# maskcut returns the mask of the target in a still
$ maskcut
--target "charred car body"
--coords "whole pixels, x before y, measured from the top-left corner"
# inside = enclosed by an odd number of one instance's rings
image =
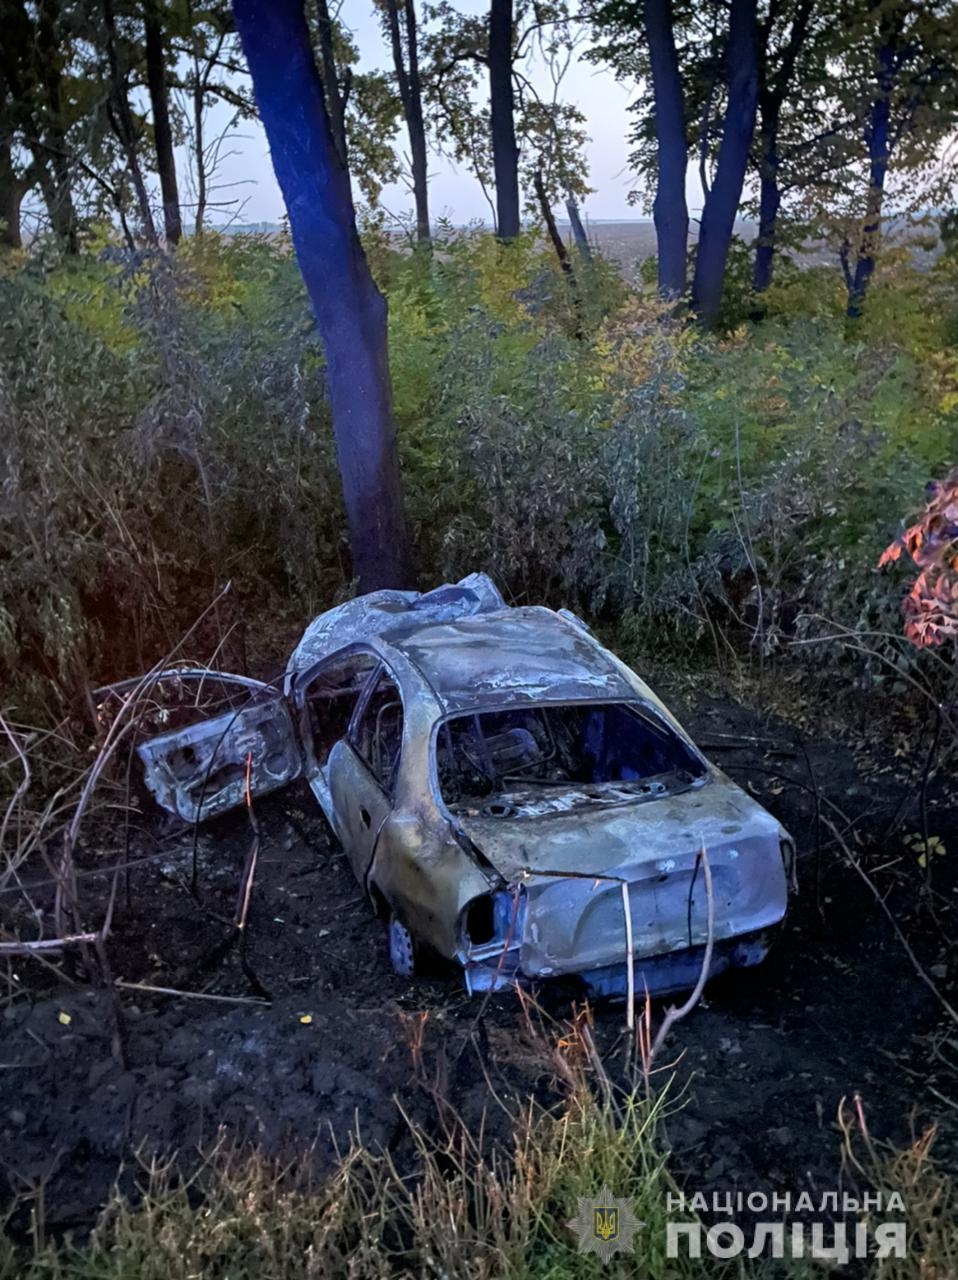
[[[382,591],[345,603],[314,620],[291,657],[282,689],[224,674],[177,670],[156,678],[177,683],[179,701],[204,706],[200,691],[214,681],[229,693],[227,710],[144,737],[135,747],[147,789],[162,808],[191,824],[304,775],[373,904],[388,922],[391,961],[399,973],[413,974],[423,953],[435,953],[462,966],[469,991],[558,977],[580,978],[596,995],[625,992],[627,939],[631,939],[636,989],[662,993],[695,984],[708,936],[708,905],[701,850],[707,850],[714,916],[711,973],[761,962],[786,912],[795,854],[791,839],[772,816],[708,762],[645,683],[599,643],[576,616],[539,607],[508,608],[489,578],[475,575],[427,594]],[[123,685],[100,694],[118,697]],[[148,727],[163,726],[163,712]]]

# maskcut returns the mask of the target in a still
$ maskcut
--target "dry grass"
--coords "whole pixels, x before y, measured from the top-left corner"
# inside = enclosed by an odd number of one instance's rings
[[[937,1125],[930,1126],[908,1146],[898,1149],[877,1142],[870,1136],[860,1100],[856,1097],[850,1109],[843,1100],[839,1108],[839,1123],[843,1136],[843,1158],[854,1179],[863,1181],[872,1191],[880,1191],[886,1207],[890,1196],[897,1194],[904,1206],[904,1212],[884,1212],[884,1219],[905,1221],[907,1229],[907,1256],[875,1259],[869,1275],[875,1280],[953,1280],[958,1274],[958,1183],[934,1159],[933,1150],[937,1135]]]
[[[0,1234],[0,1280],[194,1280],[213,1276],[241,1280],[312,1280],[318,1277],[454,1277],[463,1280],[563,1280],[641,1275],[648,1280],[690,1280],[697,1276],[793,1277],[823,1274],[817,1262],[742,1258],[725,1263],[713,1258],[666,1257],[667,1196],[677,1190],[665,1150],[663,1122],[668,1103],[669,1079],[654,1092],[646,1088],[637,1059],[634,1091],[615,1089],[596,1058],[587,1009],[559,1031],[544,1032],[534,1010],[527,1009],[531,1051],[550,1061],[562,1098],[550,1109],[529,1100],[514,1113],[511,1147],[498,1146],[456,1114],[423,1068],[424,1019],[412,1031],[413,1071],[436,1105],[434,1118],[426,1125],[409,1120],[403,1158],[362,1145],[361,1127],[330,1178],[312,1178],[304,1158],[283,1166],[255,1151],[236,1149],[223,1134],[186,1175],[183,1161],[140,1155],[138,1192],[132,1198],[117,1192],[86,1239],[52,1241],[45,1232],[41,1194],[30,1205],[32,1245],[17,1248]],[[953,1280],[958,1274],[958,1189],[932,1159],[933,1129],[903,1151],[882,1148],[870,1138],[858,1104],[840,1112],[847,1168],[855,1185],[901,1195],[908,1227],[908,1256],[870,1260],[859,1274],[874,1280]],[[604,1184],[631,1201],[641,1223],[635,1254],[618,1254],[608,1263],[578,1253],[567,1221],[576,1213],[578,1197],[594,1195]]]
[[[46,1240],[40,1206],[32,1205],[34,1248],[20,1251],[0,1242],[0,1280],[93,1280],[173,1280],[216,1275],[236,1280],[330,1276],[425,1276],[488,1280],[498,1277],[610,1277],[634,1275],[634,1257],[620,1254],[607,1265],[578,1253],[567,1220],[577,1212],[577,1197],[596,1193],[604,1183],[634,1201],[642,1226],[637,1250],[649,1277],[681,1278],[714,1273],[715,1262],[665,1258],[666,1197],[676,1189],[659,1139],[667,1089],[652,1098],[643,1090],[612,1096],[594,1088],[590,1048],[581,1035],[589,1022],[580,1018],[540,1050],[550,1056],[565,1097],[554,1110],[529,1101],[515,1114],[512,1149],[496,1147],[437,1098],[435,1123],[426,1128],[408,1121],[411,1146],[401,1169],[392,1154],[362,1146],[359,1134],[332,1177],[319,1183],[309,1177],[302,1160],[283,1167],[255,1152],[235,1150],[222,1137],[188,1178],[177,1161],[141,1158],[139,1195],[134,1201],[117,1194],[84,1243]]]

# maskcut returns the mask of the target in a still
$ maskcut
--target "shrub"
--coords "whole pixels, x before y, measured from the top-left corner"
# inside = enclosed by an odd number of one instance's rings
[[[409,252],[379,232],[369,232],[369,255],[390,303],[391,363],[410,526],[420,578],[427,584],[482,567],[516,600],[571,605],[625,630],[637,642],[712,654],[779,653],[823,616],[851,629],[895,631],[898,588],[875,573],[875,560],[929,476],[944,473],[958,452],[958,400],[950,258],[921,276],[900,264],[877,281],[871,318],[851,336],[822,271],[781,271],[762,324],[743,320],[725,336],[702,336],[667,319],[649,294],[628,290],[603,261],[578,262],[574,289],[534,236],[504,247],[486,233],[444,230],[431,253]],[[0,279],[0,423],[3,433],[3,495],[0,507],[0,664],[18,706],[46,719],[80,703],[89,683],[142,669],[166,649],[228,578],[233,600],[208,635],[197,636],[197,657],[279,608],[304,620],[348,591],[350,574],[320,352],[295,262],[281,242],[210,235],[184,244],[176,260],[113,253],[66,264],[22,255],[9,258]],[[236,642],[217,661],[243,661]]]

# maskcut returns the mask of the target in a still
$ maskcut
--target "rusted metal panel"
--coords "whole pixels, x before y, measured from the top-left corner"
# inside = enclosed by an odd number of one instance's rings
[[[92,697],[104,728],[122,714],[144,786],[158,806],[186,824],[206,820],[244,803],[248,787],[251,795],[261,795],[288,783],[300,773],[301,761],[289,711],[279,691],[259,681],[203,668],[188,667],[168,669],[97,689]]]
[[[426,674],[446,710],[468,709],[505,700],[510,702],[563,701],[594,698],[628,698],[633,692],[614,661],[587,633],[544,607],[506,609],[486,617],[480,616],[398,632],[390,642]]]
[[[290,657],[287,667],[287,692],[293,676],[348,645],[386,638],[398,630],[450,621],[458,618],[499,611],[506,607],[505,601],[491,580],[485,574],[473,573],[455,584],[444,584],[427,593],[393,590],[383,590],[362,595],[325,612],[310,623]]]

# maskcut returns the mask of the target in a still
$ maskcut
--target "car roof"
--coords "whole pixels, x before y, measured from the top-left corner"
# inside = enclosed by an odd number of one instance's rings
[[[610,654],[581,626],[543,607],[518,607],[442,623],[426,623],[390,633],[387,646],[398,651],[417,668],[433,690],[446,712],[512,702],[635,699],[636,692]]]

